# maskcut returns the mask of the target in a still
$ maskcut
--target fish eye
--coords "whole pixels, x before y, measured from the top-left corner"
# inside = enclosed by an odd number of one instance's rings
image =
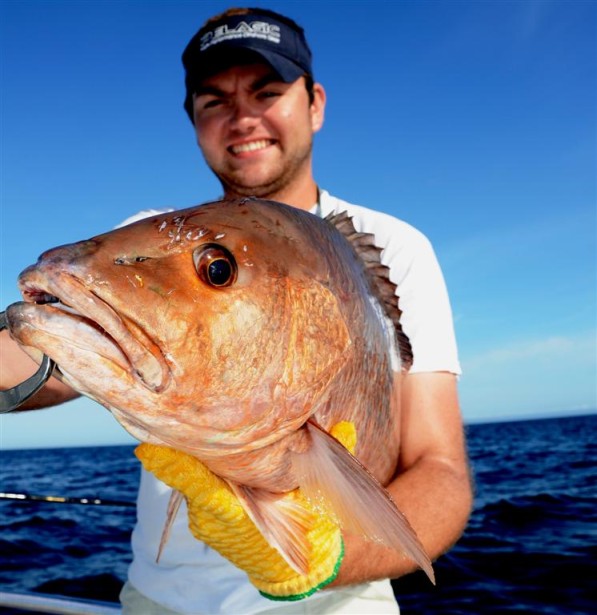
[[[213,287],[220,288],[227,287],[233,284],[236,279],[237,269],[236,263],[231,253],[220,245],[208,244],[197,249],[193,254],[194,265],[201,280],[205,283]]]

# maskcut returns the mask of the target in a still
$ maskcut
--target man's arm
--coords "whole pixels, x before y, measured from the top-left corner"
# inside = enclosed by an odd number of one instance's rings
[[[38,366],[9,335],[5,329],[0,334],[0,390],[5,390],[13,387],[27,379],[37,370]],[[79,394],[70,387],[52,376],[42,389],[17,409],[20,410],[30,410],[42,408],[58,404],[76,398]]]
[[[466,525],[472,506],[472,492],[463,427],[458,401],[456,375],[444,372],[410,374],[403,378],[401,396],[401,447],[397,477],[387,486],[388,490],[417,533],[430,558],[434,560],[449,549],[461,535]],[[396,578],[416,570],[416,565],[404,556],[355,536],[345,535],[345,557],[337,579],[330,587],[359,583],[386,578]]]

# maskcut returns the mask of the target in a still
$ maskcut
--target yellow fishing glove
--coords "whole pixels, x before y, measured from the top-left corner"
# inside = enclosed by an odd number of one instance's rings
[[[326,514],[316,511],[297,489],[283,496],[300,502],[312,515],[312,523],[306,535],[311,547],[308,575],[301,575],[291,568],[274,548],[269,545],[248,516],[227,484],[213,473],[200,461],[189,455],[164,446],[140,444],[134,452],[144,467],[160,480],[183,494],[186,500],[189,514],[189,528],[194,536],[216,550],[233,564],[247,573],[251,582],[264,596],[273,600],[299,600],[312,594],[333,581],[337,576],[343,556],[343,545],[340,527]],[[336,424],[330,433],[353,453],[356,445],[356,431],[352,423],[343,422]]]

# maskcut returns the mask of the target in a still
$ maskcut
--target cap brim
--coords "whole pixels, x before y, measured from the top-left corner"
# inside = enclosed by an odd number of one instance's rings
[[[265,62],[273,69],[283,82],[292,83],[305,74],[304,70],[290,59],[267,50],[257,49],[249,49],[245,46],[231,44],[220,46],[204,53],[201,62],[200,68],[196,66],[193,74],[195,82],[207,78],[234,66],[250,64],[256,62]]]
[[[290,83],[295,81],[300,77],[304,75],[306,71],[291,60],[281,55],[264,50],[254,51],[263,58],[273,69],[280,77],[283,82]]]

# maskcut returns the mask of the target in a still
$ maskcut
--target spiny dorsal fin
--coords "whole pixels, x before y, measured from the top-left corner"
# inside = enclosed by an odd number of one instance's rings
[[[356,232],[352,219],[347,212],[331,213],[324,219],[333,225],[349,242],[362,261],[369,278],[376,296],[394,325],[403,369],[408,370],[412,364],[413,358],[412,348],[409,339],[403,331],[400,321],[401,313],[399,306],[399,298],[397,294],[397,286],[389,279],[389,268],[381,263],[381,257],[382,249],[375,245],[375,238],[373,234]]]

